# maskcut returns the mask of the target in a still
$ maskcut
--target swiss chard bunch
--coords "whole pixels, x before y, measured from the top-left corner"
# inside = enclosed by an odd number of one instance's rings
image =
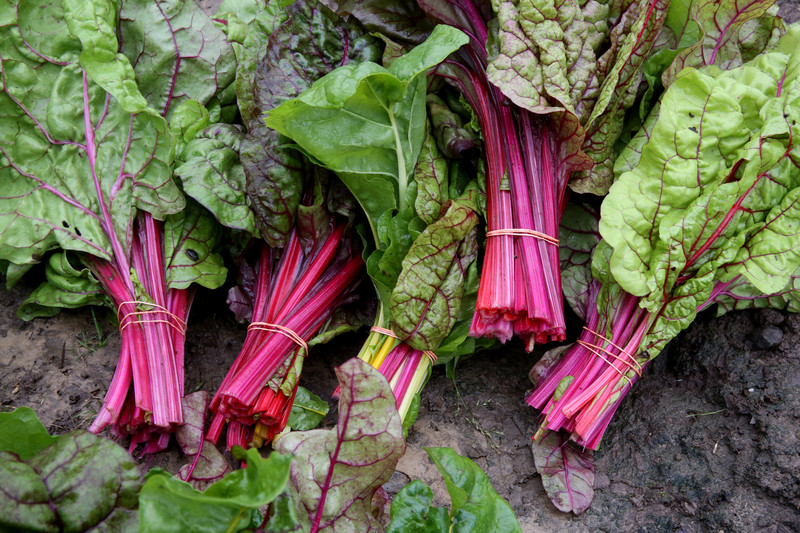
[[[53,249],[45,270],[49,280],[32,294],[21,310],[26,318],[51,315],[59,308],[106,302],[119,317],[122,347],[115,374],[92,431],[111,425],[116,433],[133,436],[132,445],[149,441],[146,452],[165,447],[170,431],[182,423],[184,334],[195,283],[215,289],[227,276],[220,257],[212,251],[220,231],[196,204],[187,203],[173,179],[173,156],[181,143],[192,137],[200,117],[219,113],[225,99],[223,90],[233,82],[235,61],[224,36],[193,2],[175,2],[168,7],[146,2],[81,1],[4,3],[2,11],[0,66],[2,73],[0,154],[0,178],[5,186],[0,194],[0,260],[5,261],[9,285]],[[176,32],[178,26],[192,31]]]
[[[378,312],[371,332],[359,356],[381,370],[393,385],[401,415],[406,416],[437,355],[450,358],[474,351],[476,343],[466,341],[470,316],[468,295],[476,286],[477,229],[480,191],[476,184],[462,178],[442,157],[433,135],[428,135],[426,104],[429,71],[467,40],[464,34],[452,28],[438,25],[424,42],[407,52],[390,41],[384,54],[384,66],[373,62],[348,63],[324,76],[296,98],[287,101],[269,112],[265,123],[296,143],[296,149],[337,174],[354,195],[365,212],[369,227],[367,269],[379,296]],[[449,114],[453,126],[458,130],[461,119]],[[453,132],[439,119],[440,131]],[[444,111],[433,102],[437,116]]]
[[[419,5],[433,20],[460,28],[470,36],[469,43],[438,71],[461,91],[474,110],[483,135],[487,168],[487,242],[471,335],[506,340],[520,335],[529,351],[535,343],[564,339],[565,333],[558,259],[558,224],[566,202],[568,180],[575,191],[604,194],[610,185],[615,143],[623,130],[625,111],[635,103],[642,79],[641,69],[662,27],[669,3],[656,0],[625,2],[542,2],[527,0],[498,2],[419,0]]]
[[[781,307],[792,306],[796,272],[800,266],[800,252],[796,246],[800,225],[800,153],[797,148],[800,131],[800,29],[793,26],[774,48],[737,67],[725,71],[713,66],[683,70],[664,94],[658,113],[646,124],[646,143],[631,142],[624,161],[635,163],[624,169],[602,205],[599,229],[602,239],[594,250],[592,264],[594,280],[579,275],[590,296],[584,299],[587,326],[580,340],[550,368],[527,401],[544,411],[543,429],[568,429],[579,443],[595,449],[614,411],[648,362],[702,310],[718,302],[721,310],[752,305]]]
[[[234,254],[239,270],[239,284],[229,292],[229,304],[239,320],[249,324],[244,346],[210,405],[214,416],[206,438],[216,443],[227,422],[227,447],[269,441],[286,426],[298,388],[304,359],[310,346],[326,341],[337,334],[360,326],[368,312],[355,309],[357,303],[366,308],[355,291],[364,270],[360,243],[354,242],[353,217],[355,202],[340,182],[329,180],[326,171],[314,166],[304,155],[285,147],[286,141],[264,125],[262,114],[296,95],[334,65],[379,56],[376,39],[349,25],[319,3],[299,1],[289,6],[274,2],[255,13],[248,25],[233,13],[226,15],[232,37],[243,41],[235,47],[240,58],[236,88],[246,130],[223,124],[210,126],[184,147],[180,156],[185,162],[176,170],[186,192],[215,214],[220,224],[232,229],[230,242],[248,242]],[[337,35],[318,50],[319,56],[297,56],[296,40],[327,34]],[[249,28],[244,35],[233,30],[241,26]]]
[[[261,244],[256,267],[250,264],[244,258],[240,259],[240,271],[243,275],[239,286],[231,290],[229,300],[249,324],[247,337],[240,353],[214,397],[210,407],[215,415],[208,433],[209,440],[216,442],[224,423],[228,421],[227,447],[269,441],[286,426],[298,388],[304,360],[310,347],[328,340],[336,334],[354,326],[347,322],[345,313],[335,314],[358,295],[356,291],[364,270],[359,242],[353,242],[355,236],[349,218],[327,211],[328,191],[318,187],[312,204],[299,206],[287,246],[281,250]],[[255,438],[245,433],[254,425]]]

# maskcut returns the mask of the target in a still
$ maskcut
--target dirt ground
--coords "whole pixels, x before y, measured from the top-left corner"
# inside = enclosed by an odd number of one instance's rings
[[[522,401],[530,384],[526,374],[542,352],[527,354],[514,346],[465,361],[457,368],[455,385],[438,366],[424,392],[419,417],[409,436],[408,449],[387,489],[392,494],[410,480],[420,478],[434,487],[438,505],[447,505],[444,484],[423,449],[427,446],[448,446],[476,461],[488,474],[499,494],[509,501],[526,532],[800,532],[800,316],[766,310],[738,312],[719,318],[704,313],[655,360],[621,406],[596,456],[595,502],[580,518],[559,513],[546,498],[530,452],[530,438],[537,425],[538,413]],[[5,410],[24,405],[34,408],[51,432],[61,433],[77,427],[88,427],[101,402],[119,354],[119,338],[110,313],[104,310],[67,311],[54,318],[23,322],[14,313],[33,286],[30,280],[10,291],[0,290],[0,403]],[[202,389],[215,391],[245,338],[245,329],[234,322],[221,293],[200,292],[190,317],[186,355],[186,392]],[[311,352],[301,384],[328,399],[336,384],[332,368],[355,354],[364,335],[350,334]],[[163,466],[174,471],[181,464],[176,450],[149,458],[146,466]],[[798,4],[787,2],[783,14],[797,21]],[[335,408],[325,423],[333,424]]]

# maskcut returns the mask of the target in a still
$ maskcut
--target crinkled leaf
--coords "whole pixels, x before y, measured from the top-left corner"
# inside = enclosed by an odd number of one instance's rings
[[[255,18],[241,50],[237,83],[237,96],[248,133],[242,143],[241,156],[247,180],[247,191],[257,216],[257,224],[264,238],[273,246],[282,245],[291,229],[309,166],[305,159],[274,131],[266,127],[262,116],[286,100],[296,97],[318,79],[338,66],[355,61],[376,61],[380,56],[380,47],[374,38],[355,25],[347,23],[327,8],[315,2],[273,2]]]
[[[785,31],[783,23],[776,15],[776,10],[771,9],[776,0],[697,0],[691,4],[690,15],[699,27],[702,34],[697,42],[680,52],[662,77],[665,86],[669,86],[676,78],[678,73],[685,67],[699,67],[705,65],[715,65],[720,68],[726,70],[739,66],[770,46],[775,44]]]
[[[416,350],[435,350],[447,336],[458,319],[468,269],[478,256],[477,231],[478,217],[475,212],[457,202],[453,202],[445,215],[429,226],[417,237],[403,261],[403,268],[390,299],[392,330]]]
[[[426,451],[434,462],[444,478],[452,504],[450,516],[452,521],[451,531],[457,532],[503,531],[508,532],[522,532],[519,524],[509,504],[497,494],[485,473],[470,459],[460,456],[451,448],[426,448]]]
[[[111,240],[118,240],[124,253],[136,208],[144,209],[160,219],[183,208],[183,198],[172,182],[169,168],[171,138],[164,119],[149,113],[131,114],[83,73],[74,50],[81,45],[69,37],[64,15],[57,5],[44,4],[36,18],[22,9],[16,23],[0,27],[4,90],[0,95],[0,178],[4,186],[0,199],[0,258],[19,264],[38,262],[48,249],[59,247],[110,259]],[[132,96],[135,83],[115,69],[103,70],[103,82]],[[83,37],[94,42],[106,35],[99,30],[87,28],[88,19],[72,23],[81,25]],[[92,4],[80,2],[81,17],[92,11]],[[48,21],[41,29],[36,22],[40,14]],[[113,13],[95,25],[113,23]],[[108,43],[99,44],[95,54],[101,54]],[[65,35],[54,40],[41,33]],[[93,149],[86,149],[87,135],[93,142]],[[139,109],[139,105],[132,105],[121,95],[127,107]],[[99,201],[98,190],[102,193],[103,204]],[[108,211],[108,226],[103,209]]]
[[[6,481],[14,479],[13,483],[6,482],[0,494],[0,529],[17,531],[21,530],[57,532],[104,531],[136,531],[138,497],[142,482],[137,465],[124,449],[107,439],[84,431],[74,431],[57,437],[54,442],[25,461],[13,453],[0,452],[0,475]]]
[[[588,119],[585,119],[586,131],[583,147],[584,152],[595,162],[590,170],[580,171],[571,179],[570,187],[577,192],[588,192],[601,195],[605,194],[613,181],[613,167],[615,159],[615,144],[625,131],[625,113],[636,102],[643,79],[643,67],[659,35],[668,11],[669,1],[659,0],[648,0],[633,4],[627,9],[611,32],[612,47],[601,56],[598,67],[609,69],[600,80],[599,94]]]
[[[388,69],[372,62],[350,63],[338,68],[317,81],[297,98],[286,102],[269,112],[265,123],[291,139],[315,161],[336,172],[348,186],[364,209],[374,232],[377,220],[383,213],[396,209],[404,212],[407,188],[425,136],[425,72],[439,63],[466,41],[466,36],[458,30],[438,25],[427,41],[394,62]]]
[[[194,139],[202,131],[210,125],[211,119],[209,111],[198,101],[189,99],[177,106],[172,107],[173,110],[169,120],[169,124],[170,130],[173,136],[173,158],[183,162],[183,158],[180,155],[187,143]]]
[[[140,533],[154,532],[162,533],[194,531],[198,532],[241,531],[253,527],[254,517],[258,516],[258,508],[272,502],[284,491],[289,477],[291,458],[274,452],[266,459],[262,458],[257,450],[250,448],[246,452],[240,449],[233,454],[247,463],[246,469],[232,472],[210,486],[203,492],[157,468],[150,470],[140,496]]]
[[[492,2],[497,16],[497,33],[490,32],[490,40],[487,46],[489,52],[488,79],[517,105],[537,113],[550,113],[564,110],[574,114],[588,87],[597,59],[596,52],[610,28],[606,24],[609,6],[595,3],[580,6],[573,2],[557,2],[545,0],[510,0]]]
[[[712,303],[717,303],[717,317],[729,311],[753,308],[761,308],[784,309],[792,313],[800,313],[800,271],[796,271],[792,276],[788,284],[778,292],[766,295],[757,289],[741,275],[726,283],[718,282],[711,295]]]
[[[567,206],[562,216],[559,232],[559,251],[562,281],[562,290],[566,299],[575,313],[585,321],[589,286],[592,282],[591,261],[593,252],[600,239],[598,224],[600,216],[599,211],[588,202],[571,202]]]
[[[175,174],[180,178],[185,192],[200,203],[213,214],[223,226],[255,233],[254,215],[248,204],[246,193],[246,179],[239,157],[239,149],[244,135],[238,127],[225,124],[215,124],[205,129],[186,145],[180,156],[182,164],[175,169]]]
[[[0,413],[0,452],[10,452],[15,454],[23,461],[27,461],[44,449],[52,444],[56,439],[50,435],[31,408],[23,406],[17,408],[13,411]]]
[[[184,289],[193,283],[212,289],[220,287],[226,281],[227,273],[222,256],[214,251],[223,231],[212,217],[191,200],[180,213],[167,217],[164,226],[164,250],[166,261],[166,280],[169,288]]]
[[[133,66],[137,83],[144,89],[143,94],[149,105],[163,116],[169,117],[174,109],[188,99],[193,99],[205,105],[218,93],[234,82],[236,63],[233,50],[225,35],[193,0],[172,0],[155,2],[148,0],[123,0],[119,20],[119,27],[123,36],[121,52],[128,58]]]
[[[292,432],[279,438],[274,444],[276,451],[293,454],[296,458],[292,466],[292,482],[290,491],[295,499],[299,517],[305,528],[313,527],[314,531],[354,530],[363,531],[382,527],[372,511],[372,498],[376,490],[390,478],[399,459],[405,451],[401,421],[396,409],[394,396],[389,385],[379,372],[360,359],[354,358],[337,368],[336,373],[340,383],[339,420],[336,429]]]
[[[289,417],[288,424],[293,430],[304,431],[316,428],[322,420],[327,415],[329,407],[328,403],[315,394],[303,387],[298,387]]]
[[[451,523],[448,510],[442,507],[432,507],[433,493],[430,487],[420,480],[414,480],[400,490],[393,498],[391,509],[391,522],[386,529],[387,533],[431,533],[438,532],[449,533]]]
[[[362,26],[372,33],[377,33],[392,39],[407,43],[418,44],[424,41],[433,28],[430,22],[416,3],[394,0],[322,0],[344,18],[351,16],[357,19]]]
[[[436,143],[428,130],[415,168],[413,178],[417,186],[417,195],[415,201],[415,210],[417,214],[426,224],[430,224],[437,220],[441,214],[442,206],[449,200],[448,191],[448,161],[440,154]]]
[[[108,305],[110,301],[103,291],[102,287],[89,269],[77,267],[70,261],[68,252],[55,252],[50,255],[45,268],[46,282],[35,289],[17,310],[17,315],[24,320],[31,320],[38,317],[56,316],[62,308],[72,309],[86,305]]]
[[[549,498],[558,509],[563,512],[572,512],[578,516],[589,508],[594,496],[593,488],[595,476],[594,469],[593,454],[591,450],[580,450],[563,435],[557,432],[548,431],[544,438],[532,442],[531,447],[537,472],[542,477],[542,481]]]
[[[574,176],[570,186],[578,192],[605,194],[612,181],[613,152],[615,143],[622,133],[625,111],[634,104],[642,78],[641,68],[659,34],[667,13],[668,2],[659,0],[642,0],[620,5],[591,2],[556,2],[552,0],[505,0],[492,3],[497,16],[498,32],[489,31],[487,76],[514,104],[538,114],[555,113],[555,128],[564,140],[565,156],[589,157],[594,165],[587,161],[576,164],[576,169],[585,169]]]
[[[761,130],[764,137],[780,133],[780,117],[761,117],[761,109],[774,99],[790,58],[782,54],[769,54],[763,60],[763,69],[747,66],[730,71],[709,70],[692,72],[676,81],[664,95],[658,119],[654,125],[648,141],[641,150],[641,159],[636,167],[620,176],[603,203],[600,232],[614,249],[610,270],[625,290],[635,295],[644,295],[654,288],[648,282],[661,262],[654,259],[653,252],[659,240],[659,229],[667,216],[682,217],[682,212],[700,198],[705,187],[739,173],[742,182],[759,183],[771,189],[767,180],[760,180],[762,162],[766,165],[780,149],[772,141],[762,144],[758,138],[751,139],[751,131]],[[695,225],[706,230],[704,236],[711,228],[699,220]],[[768,192],[768,197],[786,194],[778,189]],[[786,121],[782,120],[784,133],[787,127]],[[672,265],[680,272],[681,265]]]
[[[465,121],[457,112],[453,110],[440,98],[433,94],[428,94],[427,99],[428,109],[434,138],[439,149],[446,158],[461,158],[478,146],[479,136],[469,124],[465,125]],[[471,108],[466,111],[472,113]]]

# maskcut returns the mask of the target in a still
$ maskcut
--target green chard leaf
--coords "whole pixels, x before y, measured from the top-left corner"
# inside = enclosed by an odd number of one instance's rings
[[[740,67],[724,71],[713,66],[684,71],[664,94],[661,107],[641,148],[639,162],[622,173],[603,204],[599,232],[604,236],[593,257],[594,276],[605,284],[599,302],[613,302],[616,283],[627,292],[641,297],[640,305],[650,312],[653,321],[639,351],[653,358],[673,336],[690,324],[698,311],[718,301],[722,309],[773,304],[780,308],[794,305],[794,275],[800,265],[800,253],[795,245],[800,231],[800,171],[797,166],[796,136],[800,131],[800,81],[797,76],[800,57],[796,47],[796,29],[792,28],[775,52],[766,53]]]
[[[490,34],[487,46],[489,61],[487,72],[489,79],[515,104],[536,114],[552,114],[554,126],[562,141],[564,156],[577,172],[569,185],[577,191],[604,195],[613,179],[614,144],[623,132],[625,111],[635,103],[642,78],[641,68],[657,39],[667,14],[669,1],[640,0],[621,5],[592,2],[582,4],[549,0],[502,0],[493,3],[498,29]]]
[[[27,461],[54,442],[56,438],[51,436],[30,407],[17,407],[13,412],[0,413],[0,452],[10,452],[15,454],[23,461]]]
[[[299,386],[296,393],[290,414],[288,424],[293,430],[302,431],[310,430],[316,428],[328,413],[329,408],[328,403],[315,394],[303,387]]]
[[[14,483],[6,483],[0,494],[0,529],[8,531],[136,531],[138,521],[137,511],[139,491],[142,485],[141,475],[135,462],[122,447],[107,439],[84,431],[74,431],[60,436],[47,445],[44,428],[34,427],[38,421],[32,413],[18,418],[12,425],[17,429],[21,429],[29,436],[28,445],[13,447],[22,455],[9,451],[0,451],[0,475],[6,480],[13,479]]]
[[[282,104],[269,112],[265,124],[290,138],[314,161],[336,172],[348,186],[366,212],[374,234],[378,220],[385,212],[397,209],[402,213],[407,207],[407,191],[425,136],[425,73],[467,42],[467,36],[452,27],[437,26],[427,41],[392,63],[388,69],[372,62],[350,63],[338,68],[320,79],[298,97]]]
[[[390,524],[387,533],[397,533],[409,531],[420,532],[431,532],[476,533],[486,531],[521,532],[520,526],[507,502],[497,494],[485,473],[471,460],[458,454],[450,448],[425,448],[427,452],[444,478],[452,504],[449,514],[445,508],[432,507],[432,490],[420,481],[413,481],[399,492],[392,503]]]
[[[262,458],[257,450],[252,448],[245,451],[235,446],[233,456],[247,463],[246,469],[232,472],[210,486],[203,492],[197,490],[187,483],[176,478],[159,468],[150,469],[139,499],[140,533],[163,533],[192,531],[209,533],[222,531],[233,532],[247,530],[261,523],[258,508],[276,500],[284,491],[289,478],[291,458],[274,452],[266,459]]]
[[[120,31],[124,36],[120,52],[126,56],[132,65],[138,85],[147,89],[143,94],[149,106],[165,117],[171,117],[173,110],[189,99],[194,99],[204,105],[234,81],[236,65],[234,53],[224,34],[193,0],[175,0],[155,2],[147,0],[124,0],[119,16]]]
[[[414,480],[400,490],[392,500],[391,513],[391,521],[387,529],[387,533],[404,533],[408,532],[421,533],[449,533],[451,523],[448,510],[442,507],[432,507],[433,493],[431,488],[420,480]]]
[[[164,226],[164,250],[166,261],[166,279],[168,287],[178,289],[186,289],[193,283],[212,289],[222,286],[227,278],[227,273],[222,256],[214,250],[222,235],[222,229],[207,212],[194,202],[189,201],[180,213],[167,217]]]
[[[256,232],[254,215],[249,206],[246,194],[246,180],[242,164],[239,158],[239,151],[244,134],[237,126],[224,124],[215,124],[198,133],[183,149],[180,155],[181,164],[175,169],[175,173],[180,179],[185,193],[196,200],[212,213],[223,226],[246,231],[252,234]]]
[[[440,155],[437,144],[428,130],[417,162],[414,169],[414,181],[417,186],[417,193],[415,201],[415,210],[417,214],[427,225],[436,221],[442,213],[442,207],[449,200],[448,191],[448,161]]]
[[[393,330],[411,346],[419,350],[435,350],[448,335],[459,317],[462,297],[466,286],[465,281],[469,267],[476,259],[478,250],[477,231],[478,217],[473,210],[454,201],[444,216],[426,228],[414,242],[403,260],[403,268],[391,296],[390,303]]]
[[[405,451],[401,422],[390,386],[379,372],[360,359],[354,358],[337,368],[336,373],[340,383],[339,420],[336,429],[291,432],[277,439],[274,444],[276,451],[296,456],[291,468],[291,480],[289,490],[296,503],[298,516],[305,530],[313,526],[316,531],[364,531],[381,526],[373,511],[372,499],[375,493],[391,476],[399,459]]]
[[[24,320],[31,320],[38,317],[46,317],[55,316],[63,308],[72,309],[88,305],[110,305],[110,301],[103,291],[102,287],[93,275],[89,269],[75,266],[79,261],[70,260],[70,253],[64,251],[52,253],[49,257],[45,269],[46,282],[35,289],[26,299],[17,311],[17,315]]]

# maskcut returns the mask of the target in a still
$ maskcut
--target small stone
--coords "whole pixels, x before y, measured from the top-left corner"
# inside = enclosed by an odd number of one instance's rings
[[[408,475],[404,473],[399,471],[395,471],[392,476],[383,486],[384,490],[389,494],[393,496],[396,494],[412,480]]]
[[[756,348],[761,349],[767,349],[775,347],[782,341],[784,334],[780,328],[773,326],[764,326],[756,330],[753,335],[753,343]]]
[[[595,480],[594,488],[598,490],[607,489],[610,485],[610,478],[606,474],[602,473],[596,473]]]

